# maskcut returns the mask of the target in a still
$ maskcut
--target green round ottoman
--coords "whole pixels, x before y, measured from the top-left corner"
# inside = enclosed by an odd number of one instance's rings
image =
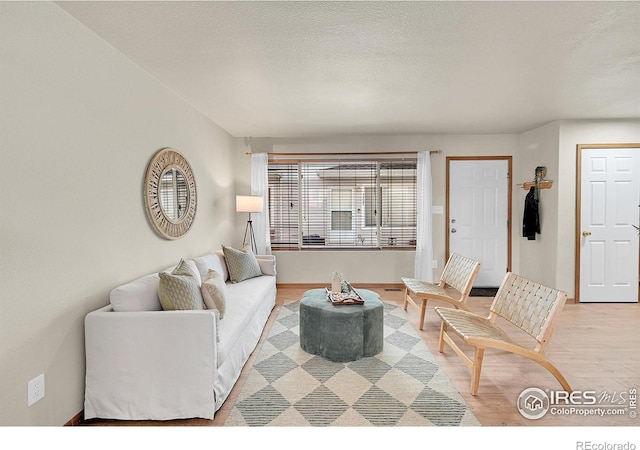
[[[313,289],[304,293],[300,303],[300,344],[302,349],[309,353],[318,355],[335,362],[344,362],[353,361],[361,358],[375,355],[383,350],[383,304],[378,294],[369,290],[357,289],[364,301],[362,305],[334,305],[327,300],[325,289]]]

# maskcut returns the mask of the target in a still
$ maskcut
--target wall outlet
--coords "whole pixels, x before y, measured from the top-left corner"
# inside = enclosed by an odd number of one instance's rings
[[[432,260],[432,268],[437,268],[438,266],[438,261],[436,260]]]
[[[28,382],[28,406],[30,406],[38,401],[44,397],[45,393],[45,382],[44,373],[43,373]]]

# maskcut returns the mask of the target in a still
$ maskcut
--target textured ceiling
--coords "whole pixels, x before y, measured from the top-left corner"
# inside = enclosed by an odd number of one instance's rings
[[[234,136],[281,137],[375,133],[427,133],[442,134],[519,133],[557,119],[640,118],[640,2],[465,2],[451,1],[379,2],[220,2],[216,1],[128,2],[64,2],[57,4]]]

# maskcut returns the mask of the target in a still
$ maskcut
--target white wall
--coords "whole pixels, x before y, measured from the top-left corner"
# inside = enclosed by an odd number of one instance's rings
[[[518,151],[519,141],[517,135],[432,136],[428,135],[364,135],[327,138],[276,139],[268,138],[246,140],[246,151],[263,152],[356,152],[442,150],[442,154],[431,155],[433,192],[433,205],[446,206],[446,156],[457,156],[513,155]],[[317,251],[280,251],[275,253],[278,258],[278,283],[311,283],[328,281],[337,266],[344,267],[345,276],[348,280],[381,283],[400,283],[400,276],[413,276],[415,251],[345,251],[325,253]],[[438,279],[445,262],[445,239],[446,227],[444,214],[433,215],[434,259],[438,260],[438,268],[434,270],[434,277]],[[243,153],[236,156],[237,178],[236,187],[239,192],[250,192],[250,159]],[[235,234],[243,234],[239,228]],[[518,230],[515,226],[514,239]]]
[[[204,254],[231,239],[235,224],[232,154],[240,142],[216,126],[53,3],[33,2],[0,3],[0,143],[3,169],[0,179],[0,381],[0,425],[62,425],[83,409],[84,370],[83,319],[87,312],[107,304],[109,291],[118,284],[177,263],[180,258]],[[194,226],[184,238],[173,242],[162,239],[153,232],[145,216],[142,188],[147,163],[156,150],[169,146],[181,151],[192,165],[197,183],[198,205]],[[46,397],[27,408],[27,381],[44,372]]]
[[[517,163],[514,168],[513,215],[518,235],[514,242],[514,250],[518,255],[517,273],[530,279],[549,286],[556,286],[557,254],[559,250],[557,237],[558,215],[558,179],[562,178],[559,171],[558,154],[559,123],[553,122],[520,135],[519,151],[516,157]],[[535,169],[538,165],[547,167],[547,179],[555,181],[552,189],[540,189],[539,194],[539,211],[541,226],[541,233],[536,235],[536,240],[529,240],[522,236],[523,215],[525,198],[528,192],[516,184],[535,180]]]

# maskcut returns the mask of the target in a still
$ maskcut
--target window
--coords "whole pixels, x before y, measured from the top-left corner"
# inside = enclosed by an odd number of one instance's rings
[[[269,163],[269,193],[271,244],[273,249],[358,248],[416,247],[416,160],[393,160],[385,159],[378,161],[357,161],[335,160],[282,162],[274,161]]]

